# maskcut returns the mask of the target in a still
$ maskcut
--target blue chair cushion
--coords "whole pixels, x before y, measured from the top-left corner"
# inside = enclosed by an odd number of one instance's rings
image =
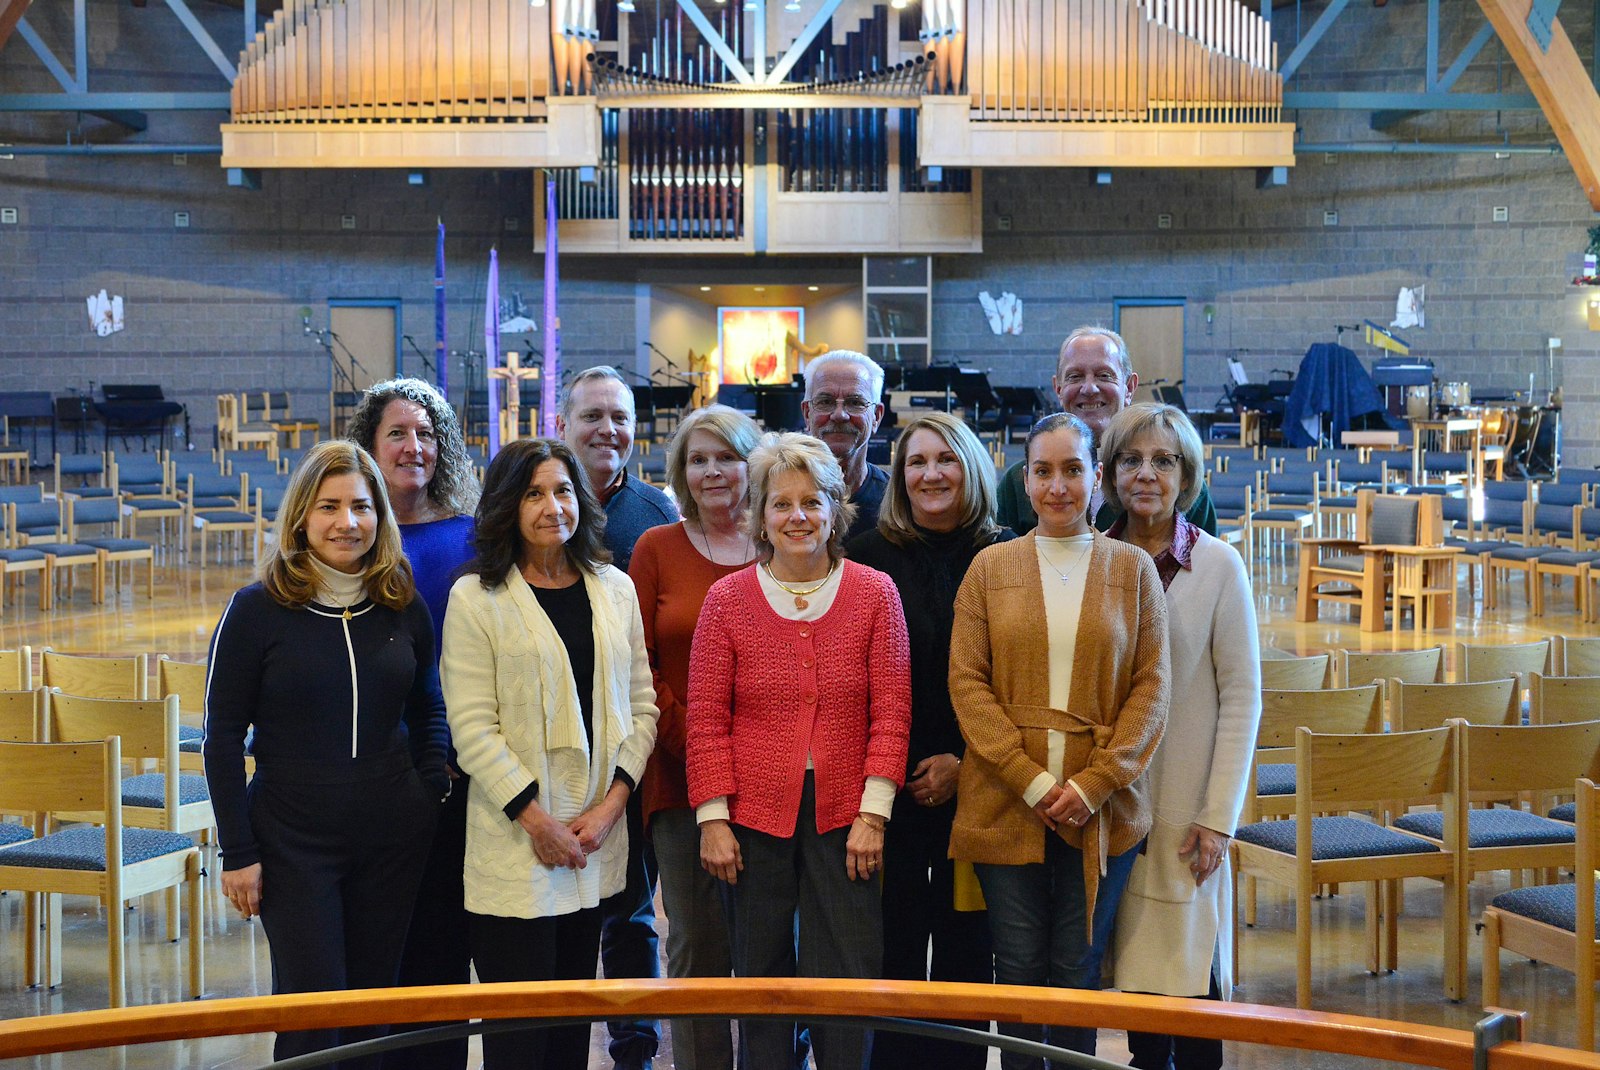
[[[1263,764],[1257,766],[1257,794],[1278,796],[1285,795],[1293,795],[1295,791],[1295,766],[1291,762],[1281,764]]]
[[[1553,820],[1570,823],[1576,823],[1576,802],[1568,802],[1552,808],[1548,813],[1548,817]]]
[[[1539,558],[1540,565],[1551,565],[1572,567],[1582,564],[1592,564],[1600,562],[1600,553],[1590,552],[1556,551],[1544,555]]]
[[[1491,901],[1492,906],[1501,910],[1571,932],[1576,932],[1576,887],[1571,884],[1530,886],[1502,893]],[[1596,901],[1600,905],[1600,889],[1597,889]]]
[[[203,740],[204,734],[203,730],[199,728],[180,724],[178,730],[180,742],[186,742],[191,741],[198,742]]]
[[[210,496],[208,497],[196,497],[189,502],[193,508],[211,510],[236,508],[238,503],[234,497]]]
[[[159,808],[164,805],[164,775],[157,773],[136,776],[122,780],[122,801],[124,806]],[[203,775],[179,775],[179,804],[184,805],[209,801],[209,795],[205,779]]]
[[[1490,552],[1517,545],[1499,540],[1470,540],[1455,538],[1446,538],[1443,542],[1444,546],[1460,548],[1470,554],[1475,555]]]
[[[169,499],[149,498],[147,499],[136,499],[127,503],[131,508],[143,512],[181,512],[183,508],[182,503]]]
[[[1440,850],[1436,845],[1357,818],[1334,816],[1313,818],[1312,830],[1313,860],[1331,860],[1363,857],[1434,853]],[[1235,839],[1289,855],[1296,853],[1297,820],[1286,819],[1254,823],[1238,828]]]
[[[1353,496],[1322,497],[1320,504],[1323,509],[1352,509],[1358,504],[1358,499]]]
[[[1257,511],[1252,514],[1252,519],[1258,521],[1268,521],[1297,522],[1312,515],[1303,509],[1281,508],[1273,508]]]
[[[143,550],[153,550],[152,544],[142,540],[123,538],[98,538],[84,540],[85,544],[99,549],[103,549],[111,553],[118,553]]]
[[[0,846],[10,845],[26,841],[33,838],[32,830],[23,825],[7,822],[0,822]]]
[[[1468,848],[1489,848],[1524,845],[1574,843],[1576,838],[1574,826],[1518,810],[1497,808],[1493,809],[1473,809],[1468,812]],[[1443,839],[1445,814],[1441,812],[1406,813],[1394,821],[1395,827],[1435,839]]]
[[[0,853],[0,867],[10,866],[103,872],[106,867],[104,829],[98,826],[78,826],[10,847]],[[157,830],[123,828],[123,866],[132,865],[165,855],[193,849],[194,843],[189,836]]]
[[[254,514],[236,511],[226,510],[222,511],[215,511],[199,514],[195,517],[196,523],[245,524],[252,524],[255,520]]]
[[[1491,560],[1503,560],[1525,562],[1538,559],[1545,555],[1558,552],[1554,547],[1533,547],[1512,545],[1491,552]]]
[[[62,543],[31,543],[30,547],[59,558],[98,557],[94,546],[84,544]]]
[[[203,753],[203,740],[200,738],[192,739],[180,739],[179,746],[179,751],[185,753]]]
[[[16,563],[25,562],[43,561],[46,555],[41,550],[26,548],[0,550],[0,561]]]
[[[86,486],[64,488],[65,493],[73,497],[83,499],[96,499],[112,497],[116,493],[110,487]]]

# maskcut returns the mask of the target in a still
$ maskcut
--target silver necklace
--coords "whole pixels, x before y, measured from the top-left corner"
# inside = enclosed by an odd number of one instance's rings
[[[1064,584],[1068,583],[1071,576],[1087,559],[1092,551],[1092,543],[1087,546],[1076,561],[1064,573],[1056,564],[1047,552],[1042,542],[1036,542],[1037,550],[1050,568],[1058,574],[1060,581]]]
[[[715,557],[710,539],[701,522],[696,521],[694,527],[699,529],[700,535],[705,547],[705,555],[713,565],[722,566]],[[745,533],[745,547],[747,555],[743,560],[748,560],[748,551],[751,549],[750,535]],[[694,542],[691,537],[691,545]]]

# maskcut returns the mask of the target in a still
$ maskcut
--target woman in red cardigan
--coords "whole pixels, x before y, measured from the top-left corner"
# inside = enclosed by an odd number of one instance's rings
[[[729,888],[734,971],[737,976],[877,977],[881,969],[882,933],[879,881],[885,826],[904,775],[910,720],[909,656],[906,625],[896,587],[885,574],[841,558],[841,543],[853,514],[842,473],[827,446],[809,435],[769,434],[749,457],[750,527],[761,561],[713,584],[702,609],[690,657],[687,752],[688,792],[700,826],[702,865]],[[810,1030],[821,1070],[860,1070],[870,1057],[870,1034],[858,1029],[817,1024]],[[793,1060],[795,1023],[751,1019],[741,1023],[742,1046],[750,1066],[783,1067]]]

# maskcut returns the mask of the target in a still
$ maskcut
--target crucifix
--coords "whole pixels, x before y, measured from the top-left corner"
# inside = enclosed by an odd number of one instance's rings
[[[506,380],[506,397],[504,411],[499,415],[502,445],[517,440],[520,436],[520,381],[540,378],[540,370],[537,365],[521,366],[519,352],[512,350],[506,354],[504,367],[492,369],[488,373],[491,378]]]

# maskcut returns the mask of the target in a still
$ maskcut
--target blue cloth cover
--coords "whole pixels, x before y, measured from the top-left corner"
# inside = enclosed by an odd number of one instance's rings
[[[1489,848],[1526,845],[1574,843],[1574,826],[1518,810],[1498,808],[1470,810],[1468,814],[1468,848]],[[1394,821],[1395,827],[1434,839],[1443,840],[1445,814],[1434,811],[1405,814]]]
[[[1322,413],[1330,415],[1329,430],[1333,442],[1338,442],[1340,433],[1352,428],[1356,418],[1372,413],[1380,414],[1389,427],[1401,427],[1401,423],[1388,415],[1382,395],[1354,351],[1337,344],[1319,343],[1310,347],[1300,365],[1293,390],[1285,402],[1283,432],[1285,445],[1295,447],[1318,445]]]
[[[1312,826],[1313,860],[1330,860],[1377,856],[1434,853],[1439,851],[1438,847],[1416,837],[1402,834],[1365,820],[1347,817],[1315,817]],[[1296,819],[1286,819],[1260,822],[1238,828],[1235,836],[1237,840],[1289,855],[1296,854]]]
[[[0,851],[0,866],[97,871],[105,871],[105,830],[98,826],[77,826]],[[164,855],[191,849],[195,845],[188,836],[157,830],[123,828],[123,865],[128,866]]]

